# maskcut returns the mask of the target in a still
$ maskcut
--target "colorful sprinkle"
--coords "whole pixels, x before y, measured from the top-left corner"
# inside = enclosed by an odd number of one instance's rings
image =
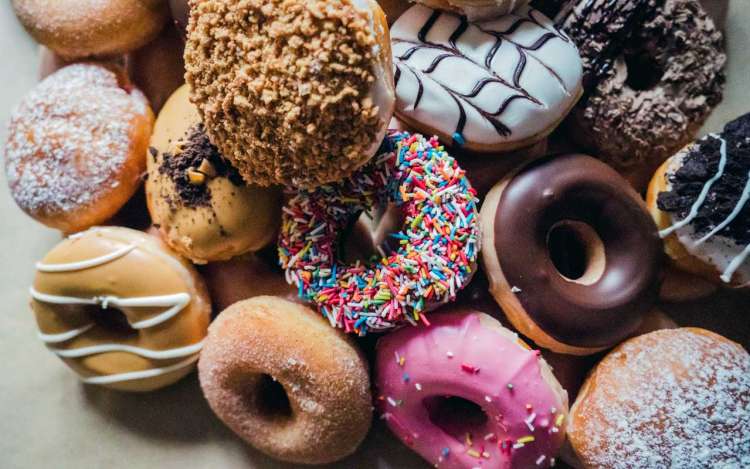
[[[331,324],[346,331],[363,335],[372,330],[380,331],[392,328],[401,323],[430,324],[424,313],[432,306],[453,300],[471,277],[475,269],[480,246],[476,191],[471,186],[463,171],[436,139],[402,133],[392,133],[386,139],[383,152],[346,180],[321,186],[313,190],[292,192],[283,212],[278,248],[280,261],[289,282],[295,284],[302,299],[314,303]],[[396,252],[383,256],[374,264],[343,265],[337,257],[339,236],[359,213],[373,207],[385,205],[390,200],[402,210],[405,220],[402,230],[394,236],[401,246]]]

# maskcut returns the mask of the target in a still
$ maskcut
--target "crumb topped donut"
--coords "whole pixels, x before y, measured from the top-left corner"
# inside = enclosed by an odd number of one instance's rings
[[[185,55],[187,72],[186,78],[192,89],[192,99],[199,109],[211,141],[231,160],[246,180],[259,185],[281,184],[309,188],[344,178],[371,158],[382,141],[392,114],[394,100],[388,28],[383,12],[373,0],[254,0],[238,2],[234,0],[210,0],[193,3]]]
[[[262,188],[246,184],[240,175],[209,141],[196,109],[189,101],[189,88],[184,84],[169,99],[159,115],[151,141],[146,188],[149,210],[154,222],[167,243],[174,249],[197,263],[225,260],[250,251],[257,251],[272,242],[275,238],[280,221],[281,209],[281,191],[277,188]]]
[[[168,17],[168,6],[164,0],[13,0],[12,4],[16,14],[28,32],[40,43],[48,47],[63,57],[70,59],[98,56],[108,56],[128,52],[146,44],[160,32]]]
[[[31,304],[39,329],[39,336],[48,348],[76,372],[84,383],[96,384],[124,391],[148,391],[171,384],[193,370],[207,332],[211,308],[205,285],[191,265],[167,249],[156,237],[127,228],[113,227],[109,228],[95,228],[76,234],[61,242],[36,264],[37,271],[31,291]]]
[[[334,462],[353,453],[366,436],[371,424],[372,406],[367,362],[353,343],[341,332],[330,328],[324,318],[305,306],[272,296],[260,296],[233,304],[212,322],[198,366],[201,388],[212,409],[222,421],[242,438],[261,451],[280,460],[302,464],[324,464]]]
[[[725,125],[721,134],[711,134],[686,147],[664,163],[655,174],[649,187],[647,203],[665,241],[665,250],[675,265],[686,272],[702,276],[710,281],[736,287],[750,286],[750,114],[746,114]]]
[[[141,185],[141,177],[146,168],[146,153],[154,118],[145,96],[130,84],[123,69],[114,65],[72,64],[49,76],[27,94],[11,116],[5,152],[5,169],[10,190],[19,207],[41,223],[68,233],[80,231],[108,220],[126,203]]]
[[[740,345],[704,329],[684,328],[657,331],[628,340],[606,356],[590,374],[571,410],[568,426],[568,439],[584,468],[604,468],[619,469],[665,467],[685,469],[692,468],[731,468],[750,467],[750,355]]]

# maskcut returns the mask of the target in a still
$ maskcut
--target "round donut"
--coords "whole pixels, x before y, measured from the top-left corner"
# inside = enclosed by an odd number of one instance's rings
[[[305,306],[276,297],[261,296],[236,303],[221,313],[211,325],[198,365],[200,383],[204,394],[214,412],[230,429],[259,450],[277,459],[300,464],[327,464],[343,458],[353,453],[365,437],[371,425],[372,407],[367,363],[357,348],[344,334],[329,327],[324,319]]]
[[[658,165],[691,140],[716,105],[721,101],[724,81],[723,69],[726,61],[722,37],[697,0],[667,0],[658,5],[634,6],[634,1],[614,8],[610,0],[579,1],[566,17],[557,20],[581,49],[587,80],[586,94],[568,120],[568,136],[585,149],[629,176],[638,188],[642,188]]]
[[[552,467],[564,439],[565,429],[564,425],[568,410],[568,398],[539,352],[532,350],[512,332],[490,316],[457,307],[454,311],[434,314],[431,327],[403,328],[378,340],[375,367],[378,406],[388,426],[398,438],[436,467],[450,469],[481,467],[489,469],[504,468]]]
[[[190,102],[188,85],[183,85],[167,101],[156,122],[151,142],[146,189],[149,211],[155,224],[166,241],[173,249],[197,263],[225,260],[250,251],[258,251],[275,239],[280,221],[281,207],[281,191],[277,188],[262,188],[246,184],[239,174],[209,141],[195,108]]]
[[[661,275],[662,247],[656,228],[638,194],[610,167],[592,157],[573,154],[541,159],[522,168],[496,185],[487,196],[482,207],[482,262],[490,283],[490,291],[516,329],[540,346],[562,353],[587,354],[615,345],[634,332],[641,323],[643,315],[650,311],[657,297]]]
[[[568,37],[538,11],[525,7],[512,14],[489,21],[472,22],[465,17],[430,9],[422,5],[414,5],[394,23],[391,33],[397,99],[395,112],[400,119],[427,135],[434,135],[454,147],[463,147],[471,151],[496,154],[531,146],[549,135],[570,111],[581,95],[582,66],[576,47]]]
[[[418,134],[394,133],[387,138],[382,149],[370,164],[342,182],[323,186],[312,191],[301,191],[291,197],[284,207],[279,242],[279,258],[289,281],[297,286],[300,297],[315,304],[332,325],[363,336],[370,330],[381,331],[403,323],[429,322],[423,313],[455,298],[456,293],[468,283],[475,269],[480,239],[475,192],[454,159],[447,154],[436,138],[427,139]],[[381,258],[377,263],[345,265],[339,260],[336,245],[340,234],[353,218],[377,205],[385,205],[387,200],[398,205],[405,216],[402,230],[391,235],[399,244],[399,249]]]
[[[95,228],[73,235],[56,246],[36,266],[36,274],[31,291],[31,304],[40,331],[39,336],[48,348],[76,372],[84,383],[95,384],[123,391],[148,391],[163,387],[175,382],[193,370],[206,335],[211,312],[210,303],[204,283],[190,264],[170,251],[155,237],[127,228]]]
[[[113,65],[107,67],[91,64],[74,64],[61,69],[38,84],[22,101],[11,116],[5,150],[5,170],[11,193],[19,207],[30,216],[44,224],[67,233],[80,231],[110,219],[131,197],[141,185],[141,178],[146,166],[145,158],[154,118],[146,99],[141,92],[133,88],[122,69]]]
[[[386,132],[395,101],[388,29],[384,13],[374,0],[322,0],[315,2],[300,0],[207,0],[192,4],[185,55],[187,72],[186,78],[211,140],[233,163],[247,181],[261,185],[281,184],[309,189],[344,178],[363,165],[375,154]],[[279,31],[284,31],[285,41],[279,42]]]
[[[654,332],[628,340],[606,356],[589,376],[571,410],[568,426],[568,440],[584,468],[605,467],[615,469],[646,467],[694,468],[703,467],[750,467],[750,355],[740,345],[704,329],[682,328]]]
[[[67,59],[72,59],[96,56],[109,56],[128,52],[144,45],[157,36],[168,18],[168,7],[164,0],[13,0],[12,5],[17,16],[30,35],[37,41]]]
[[[713,283],[736,287],[750,287],[750,138],[750,114],[746,114],[725,125],[722,133],[709,135],[688,146],[666,161],[655,173],[648,190],[647,203],[665,241],[665,250],[671,262],[680,270],[700,276]]]

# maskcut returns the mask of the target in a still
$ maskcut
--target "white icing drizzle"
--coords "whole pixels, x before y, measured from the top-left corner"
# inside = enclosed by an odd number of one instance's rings
[[[46,334],[39,332],[38,336],[43,342],[48,343],[59,343],[68,341],[86,332],[94,326],[92,322],[79,328],[73,329],[62,333],[54,334]]]
[[[182,347],[163,350],[155,350],[122,344],[111,343],[71,349],[60,349],[50,348],[51,351],[57,355],[64,358],[77,358],[104,353],[113,352],[125,352],[148,358],[160,360],[178,358],[192,355],[199,352],[203,345],[203,340],[198,343]]]
[[[37,262],[36,269],[42,272],[68,272],[82,270],[103,265],[126,255],[137,247],[135,244],[130,244],[125,246],[110,253],[99,257],[81,261],[59,264],[46,264],[41,262]]]
[[[99,376],[85,377],[81,377],[82,382],[89,384],[97,384],[101,385],[112,384],[127,381],[150,378],[170,373],[190,366],[198,360],[200,355],[196,354],[182,361],[170,366],[139,371]]]
[[[130,326],[135,329],[143,329],[152,327],[167,321],[180,312],[190,301],[190,295],[186,293],[179,293],[167,295],[149,296],[129,298],[121,298],[114,296],[101,296],[86,298],[52,295],[39,292],[32,287],[29,294],[36,300],[44,303],[74,305],[98,305],[106,310],[110,305],[117,307],[162,307],[171,306],[168,310],[151,318],[131,323]]]
[[[693,204],[687,216],[682,220],[671,225],[671,226],[660,231],[659,234],[663,239],[677,230],[686,226],[696,218],[700,208],[705,201],[713,184],[719,180],[723,176],[727,160],[727,148],[726,140],[715,134],[710,135],[722,141],[720,151],[721,154],[717,172],[704,185],[698,197]]]
[[[733,275],[750,255],[750,244],[745,247],[743,251],[731,261],[729,265],[722,274],[720,278],[723,282],[727,283],[731,282]]]
[[[750,198],[750,171],[748,174],[748,179],[738,202],[731,213],[723,221],[707,234],[694,243],[696,246],[702,244],[725,228],[738,216]]]

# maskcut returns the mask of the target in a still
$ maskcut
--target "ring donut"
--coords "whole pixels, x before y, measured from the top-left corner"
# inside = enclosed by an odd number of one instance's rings
[[[366,436],[371,424],[372,406],[367,362],[353,343],[342,332],[330,328],[324,319],[304,305],[271,296],[259,296],[235,304],[221,313],[211,325],[198,365],[200,382],[204,395],[219,418],[248,443],[274,458],[295,463],[322,464],[333,462],[353,453]]]
[[[76,372],[83,382],[125,391],[148,391],[171,384],[190,372],[198,359],[210,318],[210,301],[203,282],[190,264],[170,251],[155,237],[128,228],[110,227],[92,229],[72,236],[58,244],[36,265],[37,273],[31,290],[31,304],[40,331],[39,336],[48,348]]]
[[[576,6],[557,20],[580,48],[585,63],[588,88],[584,97],[568,119],[568,134],[575,142],[635,180],[639,187],[645,183],[660,163],[690,141],[722,97],[725,57],[722,36],[697,0],[666,0],[661,7],[642,5],[635,7],[631,5],[613,7],[610,0],[576,1]]]
[[[316,304],[319,310],[334,326],[363,335],[369,330],[385,330],[404,322],[428,322],[424,312],[455,298],[456,293],[468,283],[474,271],[478,253],[479,229],[475,192],[462,170],[435,138],[427,139],[418,134],[396,133],[388,136],[381,150],[371,163],[341,183],[326,185],[312,191],[301,191],[291,197],[284,208],[279,245],[279,257],[289,282],[296,284],[301,298]],[[398,205],[405,216],[402,230],[392,235],[399,242],[399,248],[373,265],[345,265],[339,260],[336,246],[339,235],[354,217],[378,204],[384,205],[387,200]]]
[[[526,166],[496,185],[487,196],[481,211],[483,234],[482,259],[490,284],[490,291],[516,328],[539,345],[557,352],[583,355],[614,345],[633,333],[641,323],[643,315],[651,310],[659,289],[662,246],[656,228],[639,196],[613,169],[591,157],[573,154],[542,159]]]

